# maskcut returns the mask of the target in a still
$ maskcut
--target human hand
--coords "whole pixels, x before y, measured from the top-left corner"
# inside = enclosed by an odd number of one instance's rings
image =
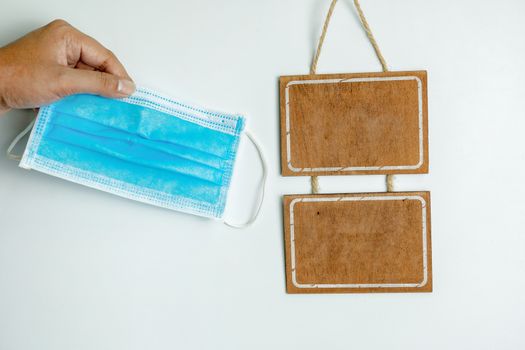
[[[114,54],[92,38],[82,33],[63,20],[56,20],[32,32],[12,43],[0,49],[0,114],[12,108],[27,108],[38,107],[52,102],[68,95],[78,93],[88,93],[102,95],[107,97],[120,98],[127,97],[135,91],[135,85],[126,71]]]

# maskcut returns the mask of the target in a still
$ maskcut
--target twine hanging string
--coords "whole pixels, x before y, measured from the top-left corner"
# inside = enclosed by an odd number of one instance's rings
[[[320,56],[326,35],[329,24],[337,2],[337,0],[332,0],[323,26],[321,35],[318,44],[312,63],[310,69],[310,74],[316,74],[317,66],[318,61]]]
[[[354,5],[358,13],[362,25],[370,42],[372,45],[377,57],[381,64],[383,72],[388,72],[388,66],[375,39],[368,23],[358,0],[354,0]],[[316,74],[317,65],[322,49],[329,24],[337,2],[339,0],[332,0],[323,26],[322,31],[318,44],[310,69],[310,74]],[[389,173],[386,177],[386,186],[388,192],[394,192],[394,175]],[[313,175],[311,178],[311,189],[312,193],[319,193],[320,189],[318,177]]]

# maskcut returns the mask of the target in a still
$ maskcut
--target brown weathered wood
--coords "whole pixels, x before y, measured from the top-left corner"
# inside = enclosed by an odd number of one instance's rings
[[[410,72],[397,72],[284,76],[280,77],[281,148],[282,176],[291,176],[414,173],[428,173],[427,76],[426,71],[412,71]]]
[[[430,216],[430,192],[400,192],[390,193],[292,195],[284,196],[284,219],[287,289],[287,293],[352,293],[375,292],[432,292],[432,270]]]

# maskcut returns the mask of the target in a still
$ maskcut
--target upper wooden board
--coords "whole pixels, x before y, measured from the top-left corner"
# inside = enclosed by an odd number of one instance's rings
[[[431,234],[430,227],[430,192],[400,192],[393,193],[290,195],[284,197],[284,217],[287,289],[287,293],[344,293],[383,292],[432,292]]]
[[[285,76],[280,77],[281,150],[282,176],[290,176],[413,173],[428,173],[427,78],[426,71],[402,72],[340,74]]]

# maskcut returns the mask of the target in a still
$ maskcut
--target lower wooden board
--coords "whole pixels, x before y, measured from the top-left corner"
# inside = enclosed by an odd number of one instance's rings
[[[292,195],[284,195],[284,225],[285,237],[287,293],[354,293],[377,292],[432,292],[431,230],[430,225],[430,192],[396,192],[390,193]]]

